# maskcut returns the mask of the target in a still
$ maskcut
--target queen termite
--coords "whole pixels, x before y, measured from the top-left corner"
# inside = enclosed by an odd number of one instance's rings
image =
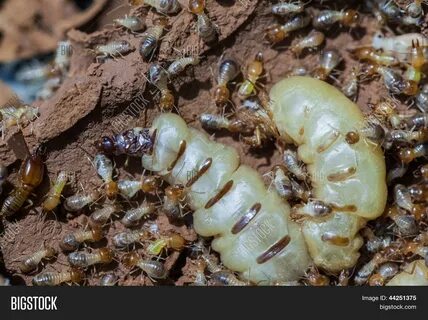
[[[342,93],[324,82],[306,77],[292,77],[281,81],[271,89],[269,111],[279,133],[278,139],[288,137],[299,147],[299,158],[307,165],[308,177],[316,176],[317,171],[342,178],[326,180],[321,185],[311,180],[314,196],[332,206],[332,212],[321,219],[309,217],[299,225],[289,219],[289,206],[273,192],[269,193],[258,173],[246,166],[240,166],[238,154],[233,148],[213,142],[204,134],[188,126],[179,116],[165,113],[154,120],[147,136],[156,136],[149,143],[152,147],[149,152],[143,152],[142,161],[144,168],[162,176],[170,185],[181,184],[188,188],[186,196],[190,208],[194,209],[194,227],[197,233],[203,236],[216,236],[212,243],[212,248],[220,253],[223,264],[232,271],[239,269],[241,278],[256,283],[267,281],[266,273],[274,280],[297,280],[311,263],[332,273],[353,267],[359,256],[358,251],[363,242],[357,231],[367,222],[382,214],[386,200],[385,165],[381,150],[368,145],[361,140],[352,145],[345,141],[346,133],[364,122],[364,116],[355,104],[344,97]],[[350,239],[348,246],[339,246],[329,241],[322,241],[322,235],[331,234]],[[332,128],[340,133],[335,141],[318,152],[319,148]],[[339,164],[341,168],[356,167],[351,175],[339,175],[337,169]],[[195,172],[194,179],[188,180],[188,172]],[[293,251],[294,260],[287,259]],[[302,141],[311,141],[305,146]],[[325,157],[332,161],[324,161]]]

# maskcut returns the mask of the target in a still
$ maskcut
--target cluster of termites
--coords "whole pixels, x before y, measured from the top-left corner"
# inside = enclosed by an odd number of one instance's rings
[[[109,286],[125,283],[136,271],[153,283],[169,284],[178,255],[186,255],[190,271],[185,278],[185,285],[198,286],[214,285],[243,286],[263,284],[283,286],[376,285],[405,282],[405,275],[415,275],[428,267],[428,86],[426,79],[428,38],[420,32],[424,15],[424,1],[410,1],[405,7],[390,0],[369,0],[357,8],[333,9],[299,0],[277,2],[271,5],[272,21],[263,31],[263,38],[273,50],[287,49],[296,60],[301,61],[308,55],[317,54],[316,66],[311,69],[301,66],[292,68],[285,77],[305,79],[346,103],[359,102],[360,84],[378,80],[389,95],[370,102],[358,125],[344,132],[334,127],[347,120],[321,106],[300,106],[307,109],[299,114],[277,109],[277,102],[265,90],[268,81],[264,51],[259,49],[245,56],[243,61],[231,55],[222,55],[214,67],[210,103],[219,110],[214,113],[197,112],[201,126],[209,132],[226,130],[255,152],[273,142],[282,157],[265,174],[267,193],[243,195],[237,213],[218,222],[214,214],[219,203],[228,211],[228,196],[254,175],[245,166],[241,166],[229,149],[217,145],[196,130],[188,128],[171,113],[178,110],[175,84],[187,69],[200,63],[200,56],[184,56],[165,61],[154,61],[163,38],[171,28],[171,15],[176,15],[184,4],[175,0],[129,1],[130,6],[149,6],[156,11],[152,22],[138,15],[128,15],[114,20],[114,26],[139,41],[137,49],[128,40],[116,39],[87,49],[96,63],[113,63],[134,51],[148,67],[146,80],[157,89],[153,99],[162,115],[152,128],[134,127],[100,139],[89,158],[98,187],[85,187],[71,194],[70,175],[65,171],[56,172],[40,206],[46,216],[84,217],[78,225],[64,231],[58,243],[45,243],[20,259],[18,268],[22,274],[32,275],[32,285],[87,284]],[[289,261],[293,274],[274,269],[284,251],[299,246],[292,231],[282,233],[257,255],[250,258],[240,251],[229,253],[225,240],[253,232],[262,224],[260,216],[269,211],[267,202],[278,199],[289,208],[287,227],[294,226],[300,231],[309,228],[304,240],[311,249],[307,259],[295,252],[298,262]],[[349,181],[364,181],[359,175],[364,166],[357,154],[367,147],[372,157],[386,158],[387,172],[376,193],[385,197],[384,214],[358,217],[361,203],[341,204],[317,191],[321,184],[344,184]],[[23,161],[15,188],[5,197],[0,212],[0,219],[7,219],[22,209],[43,180],[45,168],[43,156],[37,150]],[[45,77],[50,79],[43,90],[42,98],[49,98],[67,75],[70,65],[70,42],[61,42],[53,63],[48,68],[21,74],[22,78]],[[343,55],[343,49],[326,45],[337,32],[356,32],[371,13],[387,33],[375,33],[370,44],[346,48],[353,64]],[[187,9],[194,18],[198,36],[207,47],[215,44],[221,35],[204,0],[189,0]],[[37,117],[38,110],[29,106],[13,106],[0,109],[2,128],[24,125]],[[302,142],[311,129],[306,125],[298,128],[294,136],[290,132],[294,119],[283,125],[277,114],[299,119],[328,118],[329,123],[313,133],[315,144],[308,147]],[[140,175],[122,174],[127,168],[116,168],[115,162],[120,154],[141,158],[144,169]],[[328,153],[334,170],[315,176],[310,158]],[[332,150],[354,150],[349,164],[342,164]],[[190,228],[191,224],[200,235],[195,242],[178,230],[181,225]],[[59,272],[41,270],[60,258],[68,267]],[[241,255],[255,265],[255,276],[236,261]],[[7,168],[0,165],[0,194],[7,180]],[[335,218],[342,229],[349,222],[351,232],[327,227]],[[197,187],[208,186],[217,179],[225,181],[211,189],[200,191]],[[173,228],[165,230],[157,225],[164,217]],[[273,274],[260,275],[271,262]],[[157,132],[163,125],[172,132]],[[207,146],[211,143],[216,150],[214,156]],[[311,90],[301,84],[295,90]],[[341,82],[340,70],[346,70]],[[277,227],[267,225],[271,233]],[[249,240],[244,251],[252,246]],[[319,115],[310,114],[318,108]],[[325,252],[316,246],[325,246]]]

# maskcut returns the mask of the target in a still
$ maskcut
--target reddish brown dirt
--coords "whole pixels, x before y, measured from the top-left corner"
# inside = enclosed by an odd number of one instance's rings
[[[86,214],[68,220],[63,210],[56,211],[56,217],[41,212],[40,204],[49,188],[50,182],[61,169],[75,174],[75,182],[66,188],[65,196],[99,187],[101,183],[86,154],[95,155],[94,142],[102,136],[113,134],[112,125],[141,92],[150,102],[146,110],[129,121],[128,127],[150,125],[152,119],[160,113],[153,102],[144,77],[150,64],[143,62],[137,50],[117,59],[108,59],[102,63],[95,62],[94,55],[88,50],[98,44],[120,39],[127,40],[137,49],[140,41],[137,36],[119,28],[108,26],[91,34],[73,30],[67,34],[73,45],[71,69],[65,82],[50,100],[35,103],[40,109],[40,116],[32,126],[24,128],[24,135],[30,149],[43,142],[46,147],[46,172],[44,181],[33,198],[35,205],[29,210],[24,210],[8,221],[4,221],[5,228],[18,228],[19,232],[2,248],[5,265],[8,273],[15,276],[15,281],[30,284],[32,276],[22,275],[17,268],[19,259],[41,247],[44,242],[56,248],[62,235],[85,225]],[[187,52],[196,47],[203,61],[183,75],[180,82],[172,84],[176,94],[178,112],[191,126],[201,129],[199,122],[195,120],[201,112],[220,113],[212,101],[213,77],[211,71],[216,72],[218,59],[222,55],[234,57],[244,66],[258,51],[262,51],[265,59],[265,76],[261,83],[268,89],[295,66],[302,65],[311,70],[318,64],[318,53],[308,53],[297,59],[287,48],[291,41],[307,33],[308,29],[294,34],[278,48],[271,48],[264,41],[263,29],[277,20],[269,11],[269,1],[209,1],[207,11],[220,30],[220,40],[212,49],[202,44],[193,30],[196,18],[185,10],[170,19],[170,29],[164,38],[157,57],[162,63],[177,58],[177,52]],[[366,15],[359,29],[351,31],[334,28],[328,32],[328,38],[324,48],[337,48],[343,56],[343,61],[336,75],[337,80],[328,80],[333,84],[342,82],[356,62],[349,54],[348,49],[370,43],[371,37],[378,28],[373,17]],[[212,136],[217,141],[234,146],[238,151],[244,164],[248,164],[262,173],[268,172],[273,165],[279,163],[279,154],[271,143],[261,150],[251,150],[234,137],[226,133],[218,133]],[[173,254],[167,258],[167,265],[174,270],[175,277],[161,284],[183,284],[191,282],[195,267],[194,262],[186,256],[186,251],[183,255]],[[152,284],[150,279],[131,274],[117,262],[105,267],[88,270],[88,283],[94,285],[98,283],[102,272],[113,270],[120,276],[119,284],[128,285]],[[388,94],[380,82],[362,83],[357,104],[366,112],[368,101],[377,101]],[[12,173],[8,181],[15,183],[19,162],[6,142],[12,133],[8,133],[5,142],[0,144],[0,161],[10,166]],[[128,167],[124,167],[125,157],[115,158],[119,178],[131,175],[139,177],[143,170],[138,159],[131,159]],[[162,234],[173,228],[190,242],[197,238],[191,227],[171,225],[162,214],[156,220]],[[67,269],[66,256],[61,253],[57,259],[46,264],[45,271]],[[96,246],[111,245],[111,236],[124,229],[118,221],[114,221],[108,230],[107,239]],[[132,12],[146,16],[146,22],[150,27],[154,12],[138,6]],[[102,23],[108,23],[109,19],[103,16]],[[119,261],[124,252],[118,252],[117,257]],[[233,102],[239,104],[234,94]]]

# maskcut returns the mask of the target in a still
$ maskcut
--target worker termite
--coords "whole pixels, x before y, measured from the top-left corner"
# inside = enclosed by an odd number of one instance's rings
[[[419,231],[419,227],[416,220],[415,216],[407,214],[395,206],[393,206],[387,210],[387,216],[393,220],[396,226],[396,230],[400,235],[405,236],[412,236],[416,235]]]
[[[17,212],[23,205],[35,188],[40,185],[43,179],[44,171],[44,164],[42,158],[38,153],[38,150],[36,152],[28,156],[21,166],[19,174],[19,184],[8,197],[4,201],[0,213],[0,217],[6,217],[11,215]]]
[[[81,230],[65,235],[62,239],[60,243],[60,248],[64,251],[72,251],[78,249],[81,244],[85,242],[91,242],[89,243],[97,242],[103,239],[104,235],[101,229],[96,228],[88,231]]]
[[[132,209],[128,210],[125,214],[121,221],[123,225],[127,227],[131,227],[137,225],[142,218],[155,212],[156,208],[154,204],[146,201],[144,201],[139,207]]]
[[[334,24],[338,22],[342,25],[346,27],[353,27],[357,26],[360,21],[360,17],[359,13],[355,10],[350,9],[348,10],[340,11],[328,10],[324,10],[319,12],[314,18],[312,22],[313,26],[318,29],[328,29]]]
[[[371,47],[363,47],[353,50],[353,55],[360,60],[369,61],[373,63],[382,65],[387,66],[391,66],[396,65],[400,62],[399,61],[396,57],[387,53],[381,53],[375,50]]]
[[[314,266],[312,264],[306,272],[306,274],[305,279],[309,286],[328,286],[330,285],[330,281],[329,277],[320,273],[318,269]]]
[[[263,54],[259,51],[255,56],[254,60],[249,63],[246,70],[245,79],[243,83],[239,87],[238,93],[238,97],[242,100],[247,98],[255,92],[256,83],[259,78],[263,72]]]
[[[275,44],[280,42],[284,40],[291,32],[302,29],[309,25],[311,21],[310,17],[306,15],[299,15],[292,18],[283,25],[277,24],[270,25],[265,31],[265,36],[271,44]]]
[[[385,285],[385,283],[399,272],[399,267],[397,263],[391,262],[387,262],[381,265],[380,265],[377,272],[370,276],[368,280],[368,284],[371,286],[381,286]]]
[[[126,16],[122,18],[118,18],[113,20],[116,25],[122,26],[131,31],[132,32],[137,32],[141,31],[145,29],[145,25],[144,20],[137,16],[127,16],[126,14]]]
[[[119,280],[119,277],[113,273],[107,273],[101,277],[99,285],[102,286],[115,286]]]
[[[113,214],[114,214],[119,210],[118,206],[111,204],[107,204],[103,206],[103,207],[92,212],[89,218],[89,226],[94,229],[97,229],[102,227],[106,224]]]
[[[416,106],[418,107],[420,111],[426,114],[428,114],[428,91],[426,91],[425,86],[422,89],[415,97]]]
[[[254,127],[249,123],[240,119],[229,119],[224,116],[206,113],[202,113],[199,118],[200,121],[204,128],[211,130],[217,130],[224,129],[229,131],[233,133],[243,133],[250,134],[254,131]]]
[[[117,234],[113,237],[112,241],[115,247],[120,248],[125,248],[133,244],[139,242],[141,242],[150,236],[148,231],[143,229],[144,230],[141,230],[125,231]]]
[[[68,261],[71,266],[83,268],[87,268],[93,265],[98,264],[108,264],[112,262],[114,257],[114,254],[112,250],[108,248],[100,248],[102,249],[93,250],[95,251],[90,253],[86,252],[73,252],[68,255]]]
[[[218,272],[220,272],[222,269],[216,256],[209,254],[209,253],[204,247],[203,253],[200,257],[204,263],[206,270],[212,274]]]
[[[58,273],[50,272],[42,273],[37,275],[33,278],[32,283],[35,286],[56,286],[68,282],[77,284],[81,282],[85,279],[85,275],[83,271],[74,268],[67,271]]]
[[[283,154],[283,160],[284,164],[288,171],[289,171],[298,179],[303,181],[307,178],[307,173],[303,164],[298,160],[296,152],[290,149],[286,149]]]
[[[428,185],[426,184],[415,184],[408,187],[408,191],[413,201],[424,202],[428,202]]]
[[[217,38],[217,32],[215,27],[205,12],[204,13],[205,7],[205,0],[189,0],[189,9],[193,14],[197,15],[197,29],[200,36],[206,43],[210,43],[214,42]]]
[[[211,278],[217,285],[232,286],[248,286],[248,283],[240,280],[230,271],[224,270],[223,270],[211,274]]]
[[[414,147],[404,148],[400,149],[398,155],[400,160],[404,163],[409,163],[420,157],[427,157],[428,155],[428,143],[418,143],[420,144],[416,144]]]
[[[184,71],[187,66],[192,65],[197,65],[200,61],[199,57],[183,57],[185,58],[180,58],[174,61],[168,66],[167,73],[170,78],[174,77],[178,75]]]
[[[336,272],[353,267],[357,261],[363,241],[358,231],[367,221],[378,217],[383,213],[387,197],[385,160],[381,150],[360,142],[357,149],[342,138],[365,119],[357,105],[348,100],[340,91],[325,82],[308,77],[295,77],[282,80],[271,88],[269,110],[281,138],[292,140],[299,148],[299,158],[307,165],[308,177],[315,176],[320,172],[341,178],[331,181],[327,179],[322,183],[311,183],[314,194],[320,201],[334,205],[334,211],[320,219],[308,216],[300,225],[289,219],[289,206],[274,192],[268,192],[263,180],[255,170],[240,164],[237,151],[231,147],[213,141],[205,133],[189,127],[180,116],[170,113],[163,113],[154,120],[148,132],[157,134],[152,141],[153,149],[142,156],[143,167],[160,175],[171,185],[180,184],[187,185],[186,199],[190,208],[194,210],[193,221],[195,231],[202,236],[216,236],[210,246],[221,255],[223,264],[232,271],[240,271],[240,278],[256,283],[265,283],[267,273],[272,280],[298,280],[309,265],[314,264],[327,271]],[[323,233],[342,231],[340,236],[349,238],[350,244],[345,247],[332,245],[320,239]],[[320,153],[316,151],[334,129],[340,134],[333,147],[325,149]],[[337,174],[338,168],[356,167],[352,176]],[[189,185],[188,172],[197,172],[194,178]],[[265,231],[263,235],[264,241],[257,241],[261,229]]]
[[[366,247],[367,251],[371,253],[375,253],[382,250],[391,245],[393,239],[389,236],[376,236],[372,230],[367,227],[362,230],[362,234],[366,240]]]
[[[316,79],[325,80],[328,78],[332,71],[332,70],[338,66],[342,59],[338,51],[333,49],[329,50],[327,50],[323,52],[320,56],[319,64],[317,68],[316,68],[314,72],[314,76]]]
[[[415,131],[397,130],[390,130],[386,133],[384,147],[389,150],[393,144],[404,144],[419,143],[428,142],[428,128],[424,128]]]
[[[110,57],[111,58],[116,59],[117,57],[121,57],[135,50],[135,49],[128,41],[124,40],[119,40],[117,41],[113,41],[104,45],[97,45],[93,51],[95,52],[97,62],[101,59],[106,59]]]
[[[273,175],[273,183],[279,195],[284,199],[289,200],[295,198],[303,200],[306,203],[312,196],[311,192],[307,190],[295,181],[289,178],[286,174],[287,171],[286,168],[281,165],[277,165],[272,169]]]
[[[6,182],[6,180],[8,173],[7,167],[1,164],[0,165],[0,195],[3,191],[3,186]]]
[[[389,124],[393,128],[399,128],[403,122],[403,121],[407,116],[403,114],[398,113],[395,106],[390,99],[385,99],[387,100],[382,100],[377,103],[373,106],[373,115],[383,123]]]
[[[46,259],[50,259],[54,257],[57,253],[55,249],[49,246],[45,246],[44,248],[34,253],[30,256],[26,258],[20,263],[19,267],[22,273],[28,273],[36,269],[42,260]]]
[[[314,50],[315,48],[320,46],[324,43],[325,39],[325,35],[321,32],[314,30],[312,30],[308,35],[303,38],[296,41],[292,44],[290,48],[292,52],[298,56],[302,53],[304,49]]]
[[[293,207],[291,214],[291,216],[298,216],[302,215],[316,217],[322,217],[330,214],[333,210],[332,206],[328,204],[327,204],[320,200],[311,200],[304,204],[299,204]],[[325,235],[323,233],[323,235],[321,238]]]
[[[69,177],[68,173],[64,171],[60,171],[55,182],[54,183],[51,187],[43,203],[43,209],[46,211],[52,211],[59,205],[62,192],[67,182]]]
[[[118,180],[118,188],[121,195],[129,199],[133,197],[140,191],[144,193],[152,193],[156,192],[159,188],[162,182],[161,178],[158,176],[152,175],[154,176],[142,176],[140,180]]]
[[[424,113],[418,112],[411,116],[407,117],[403,120],[404,124],[407,128],[412,130],[417,129],[422,127],[427,128],[428,126],[428,113]]]
[[[196,261],[196,270],[194,276],[194,281],[189,285],[194,286],[206,286],[207,284],[207,280],[205,274],[205,270],[206,266],[203,260],[200,259]]]
[[[150,60],[154,53],[163,34],[165,29],[168,24],[168,20],[166,18],[162,17],[156,19],[153,26],[151,27],[142,34],[143,39],[140,44],[139,51],[140,55],[142,56],[144,60]]]
[[[123,257],[122,262],[124,266],[130,269],[137,267],[147,274],[149,278],[156,279],[164,279],[169,275],[163,263],[159,261],[145,260],[136,252],[132,252],[127,254]]]
[[[2,135],[4,135],[5,130],[11,127],[16,126],[20,129],[33,121],[38,117],[39,113],[39,108],[26,105],[20,106],[6,106],[0,109],[0,116]]]
[[[170,235],[166,236],[162,236],[158,239],[155,240],[147,246],[146,251],[148,254],[153,255],[160,255],[164,249],[170,249],[176,251],[181,251],[185,246],[186,242],[184,238],[180,235],[176,233],[171,233]]]
[[[183,208],[182,202],[185,200],[186,191],[183,185],[177,184],[172,186],[168,186],[165,190],[165,194],[162,206],[162,210],[168,218],[174,221],[178,220],[184,216],[182,212]]]
[[[422,3],[426,2],[424,1],[426,0],[412,0],[406,7],[406,11],[410,17],[414,18],[418,18],[422,16],[424,12],[423,13]]]
[[[112,161],[108,157],[103,154],[97,154],[94,159],[94,163],[96,170],[98,174],[102,179],[105,185],[106,196],[110,199],[114,199],[118,192],[118,188],[117,184],[113,179],[113,173],[114,167]]]
[[[88,194],[76,194],[65,199],[64,203],[64,207],[67,211],[71,212],[75,212],[79,211],[84,208],[84,207],[96,202],[100,197],[100,193],[96,190]]]
[[[155,63],[150,66],[149,71],[149,80],[151,84],[155,85],[160,92],[159,105],[161,111],[171,111],[174,105],[175,101],[174,96],[168,87],[168,73],[159,64]]]
[[[303,3],[303,1],[299,0],[291,2],[280,1],[279,3],[272,5],[271,10],[272,13],[281,16],[286,16],[292,14],[302,13],[304,10],[307,3]]]
[[[143,5],[147,5],[152,7],[156,9],[159,13],[168,14],[168,15],[177,13],[182,9],[178,0],[129,0],[129,3],[133,6]]]
[[[360,71],[358,67],[353,67],[350,73],[341,88],[341,90],[345,95],[347,97],[354,101],[358,98],[359,84],[360,75]]]
[[[217,79],[217,85],[214,92],[214,99],[217,106],[223,106],[229,101],[230,97],[230,92],[228,88],[227,89],[227,84],[233,80],[238,75],[239,71],[239,66],[235,61],[231,59],[220,61]]]

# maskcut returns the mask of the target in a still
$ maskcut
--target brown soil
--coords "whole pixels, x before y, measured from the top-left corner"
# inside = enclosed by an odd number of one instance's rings
[[[137,50],[117,59],[108,59],[101,63],[95,62],[94,55],[88,50],[96,45],[119,39],[127,40],[137,49],[140,41],[137,36],[117,27],[107,26],[95,32],[88,34],[75,30],[68,32],[67,37],[72,41],[73,49],[71,68],[67,79],[51,99],[35,103],[40,109],[40,116],[32,125],[22,129],[30,150],[42,142],[46,148],[46,162],[47,172],[43,183],[32,198],[35,204],[31,209],[23,210],[11,219],[4,221],[5,229],[17,227],[19,231],[13,239],[2,248],[5,266],[9,275],[15,275],[14,282],[30,284],[32,276],[23,275],[16,269],[21,258],[40,248],[44,243],[57,247],[61,236],[85,225],[86,215],[68,218],[63,210],[56,211],[56,217],[42,213],[40,204],[59,170],[66,170],[75,174],[75,182],[66,188],[65,196],[99,187],[101,183],[86,154],[95,155],[94,142],[102,136],[112,134],[112,124],[142,92],[150,102],[146,110],[129,122],[128,127],[149,125],[159,111],[152,99],[145,77],[150,64],[143,62]],[[318,52],[305,54],[298,60],[287,48],[272,48],[264,42],[264,28],[279,20],[270,13],[270,1],[247,0],[243,1],[209,1],[207,11],[220,30],[220,41],[210,48],[202,43],[194,31],[195,17],[185,10],[169,19],[170,28],[163,40],[155,60],[163,62],[171,61],[178,56],[177,52],[186,52],[197,46],[199,54],[203,58],[200,64],[180,77],[181,81],[173,84],[178,112],[191,126],[202,129],[196,118],[202,112],[220,113],[212,101],[213,77],[211,71],[216,72],[218,59],[222,54],[233,57],[244,66],[259,50],[264,53],[266,74],[262,82],[267,90],[295,66],[302,65],[311,70],[318,64]],[[343,55],[343,61],[336,75],[338,84],[342,82],[356,62],[346,49],[370,43],[371,37],[378,28],[373,16],[365,15],[361,27],[351,31],[335,28],[329,31],[325,48],[336,48]],[[236,147],[243,162],[263,173],[268,172],[273,165],[279,163],[279,154],[271,143],[260,150],[251,150],[235,136],[221,132],[214,135],[214,140]],[[167,257],[167,263],[174,275],[163,284],[183,284],[191,281],[195,267],[186,250],[181,254],[175,253]],[[105,267],[88,270],[88,284],[97,285],[102,272],[113,270],[120,276],[119,284],[130,285],[152,284],[150,280],[137,274],[131,274],[117,262]],[[362,83],[357,103],[366,112],[368,101],[375,101],[388,94],[380,82]],[[0,161],[9,166],[12,172],[9,179],[12,184],[16,183],[16,172],[19,166],[18,156],[11,149],[7,141],[14,135],[12,129],[0,145]],[[131,175],[139,177],[143,170],[138,159],[131,159],[128,166],[124,167],[125,157],[115,157],[119,179]],[[190,242],[195,240],[196,236],[190,225],[178,227],[170,224],[162,214],[156,220],[162,234],[173,228]],[[45,271],[68,269],[66,257],[62,252],[56,260],[48,262],[44,267]],[[118,221],[114,221],[109,227],[106,241],[95,246],[111,246],[111,236],[124,229]],[[145,17],[149,27],[156,13],[141,6],[130,10]],[[293,39],[307,33],[308,28],[294,34],[280,46],[287,47]],[[51,51],[58,37],[51,45],[36,52]],[[109,18],[102,16],[103,23],[108,23]],[[118,261],[124,252],[118,252]],[[76,12],[70,7],[70,14]],[[331,79],[331,83],[335,84],[337,80]],[[5,3],[21,1],[13,0]],[[351,6],[347,0],[347,7]],[[238,104],[234,96],[233,101]]]

